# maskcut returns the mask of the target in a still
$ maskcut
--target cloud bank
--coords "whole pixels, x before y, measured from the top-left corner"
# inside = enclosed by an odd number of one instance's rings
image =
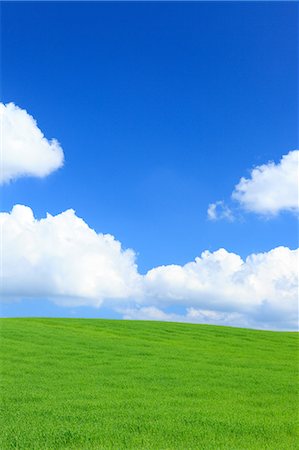
[[[255,320],[244,314],[231,312],[222,312],[210,310],[197,309],[192,307],[187,308],[184,314],[171,313],[163,311],[155,306],[143,307],[138,306],[134,308],[129,308],[119,309],[118,312],[122,313],[125,320],[151,320],[160,321],[179,322],[192,323],[209,324],[227,326],[262,328],[268,328],[267,324]],[[274,326],[272,322],[270,326]]]
[[[11,103],[6,104],[0,103],[1,135],[0,179],[0,184],[2,184],[21,177],[27,176],[44,177],[62,166],[64,158],[63,151],[56,139],[47,140],[37,125],[36,120],[24,110]]]
[[[278,247],[268,252],[250,255],[244,261],[239,255],[220,249],[214,252],[205,251],[193,261],[183,266],[175,265],[162,266],[150,270],[145,277],[145,291],[150,303],[156,306],[163,304],[167,306],[174,305],[185,306],[187,310],[187,318],[192,318],[200,321],[204,318],[212,323],[216,321],[243,324],[247,323],[251,326],[296,328],[298,316],[298,276],[297,272],[298,262],[298,250],[291,250],[286,247]],[[189,316],[192,310],[194,315]]]
[[[139,275],[135,260],[135,253],[131,250],[124,250],[119,242],[111,235],[98,234],[71,210],[39,220],[35,219],[31,209],[17,204],[10,213],[0,213],[0,224],[3,236],[1,296],[5,301],[26,298],[45,298],[64,306],[91,306],[98,307],[103,304],[121,312],[126,318],[143,318],[252,326],[263,328],[296,329],[298,316],[297,293],[298,280],[297,275],[298,251],[281,246],[265,253],[253,254],[244,260],[238,255],[222,249],[213,252],[205,251],[193,261],[182,266],[176,265],[161,266],[152,269],[145,275]],[[184,312],[178,315],[167,311],[174,307],[180,307]]]

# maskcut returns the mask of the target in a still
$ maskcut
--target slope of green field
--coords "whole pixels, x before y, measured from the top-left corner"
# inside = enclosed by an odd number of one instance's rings
[[[0,448],[40,450],[55,449],[156,449],[230,449],[261,449],[281,450],[298,448],[296,442],[298,360],[297,333],[280,333],[211,326],[170,323],[74,319],[1,319],[1,433]]]

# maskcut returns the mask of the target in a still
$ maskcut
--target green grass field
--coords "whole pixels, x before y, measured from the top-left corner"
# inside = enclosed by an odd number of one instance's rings
[[[74,319],[1,319],[1,449],[73,449],[183,449],[259,449],[297,449],[298,353],[298,334],[292,333],[259,331],[203,325],[149,322]]]

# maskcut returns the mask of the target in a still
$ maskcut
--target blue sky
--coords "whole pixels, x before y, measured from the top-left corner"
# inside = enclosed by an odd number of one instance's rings
[[[293,249],[297,247],[297,218],[293,213],[286,211],[273,218],[240,211],[240,206],[230,200],[232,191],[242,176],[249,177],[252,168],[272,160],[278,163],[282,156],[298,147],[297,126],[297,4],[285,2],[110,3],[2,3],[2,103],[12,102],[31,113],[47,138],[55,137],[61,143],[65,156],[65,166],[46,178],[22,178],[1,187],[1,211],[10,211],[15,203],[30,206],[37,218],[44,217],[47,211],[54,215],[71,208],[94,230],[114,235],[125,248],[133,248],[137,254],[137,264],[142,275],[155,266],[187,263],[206,250],[214,251],[222,247],[244,258],[251,253],[266,252],[280,245]],[[221,199],[233,208],[237,217],[234,221],[221,220],[213,221],[207,219],[207,205]],[[28,301],[25,306],[6,304],[4,314],[40,313],[42,307],[30,306]],[[51,309],[62,315],[62,308],[51,305]]]

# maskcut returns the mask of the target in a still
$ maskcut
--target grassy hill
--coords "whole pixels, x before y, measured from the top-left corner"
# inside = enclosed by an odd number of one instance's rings
[[[0,450],[13,449],[45,450],[50,449],[156,449],[230,449],[261,449],[281,450],[298,448],[296,442],[298,359],[298,334],[259,331],[202,325],[149,322],[73,319],[1,319],[1,431]]]

